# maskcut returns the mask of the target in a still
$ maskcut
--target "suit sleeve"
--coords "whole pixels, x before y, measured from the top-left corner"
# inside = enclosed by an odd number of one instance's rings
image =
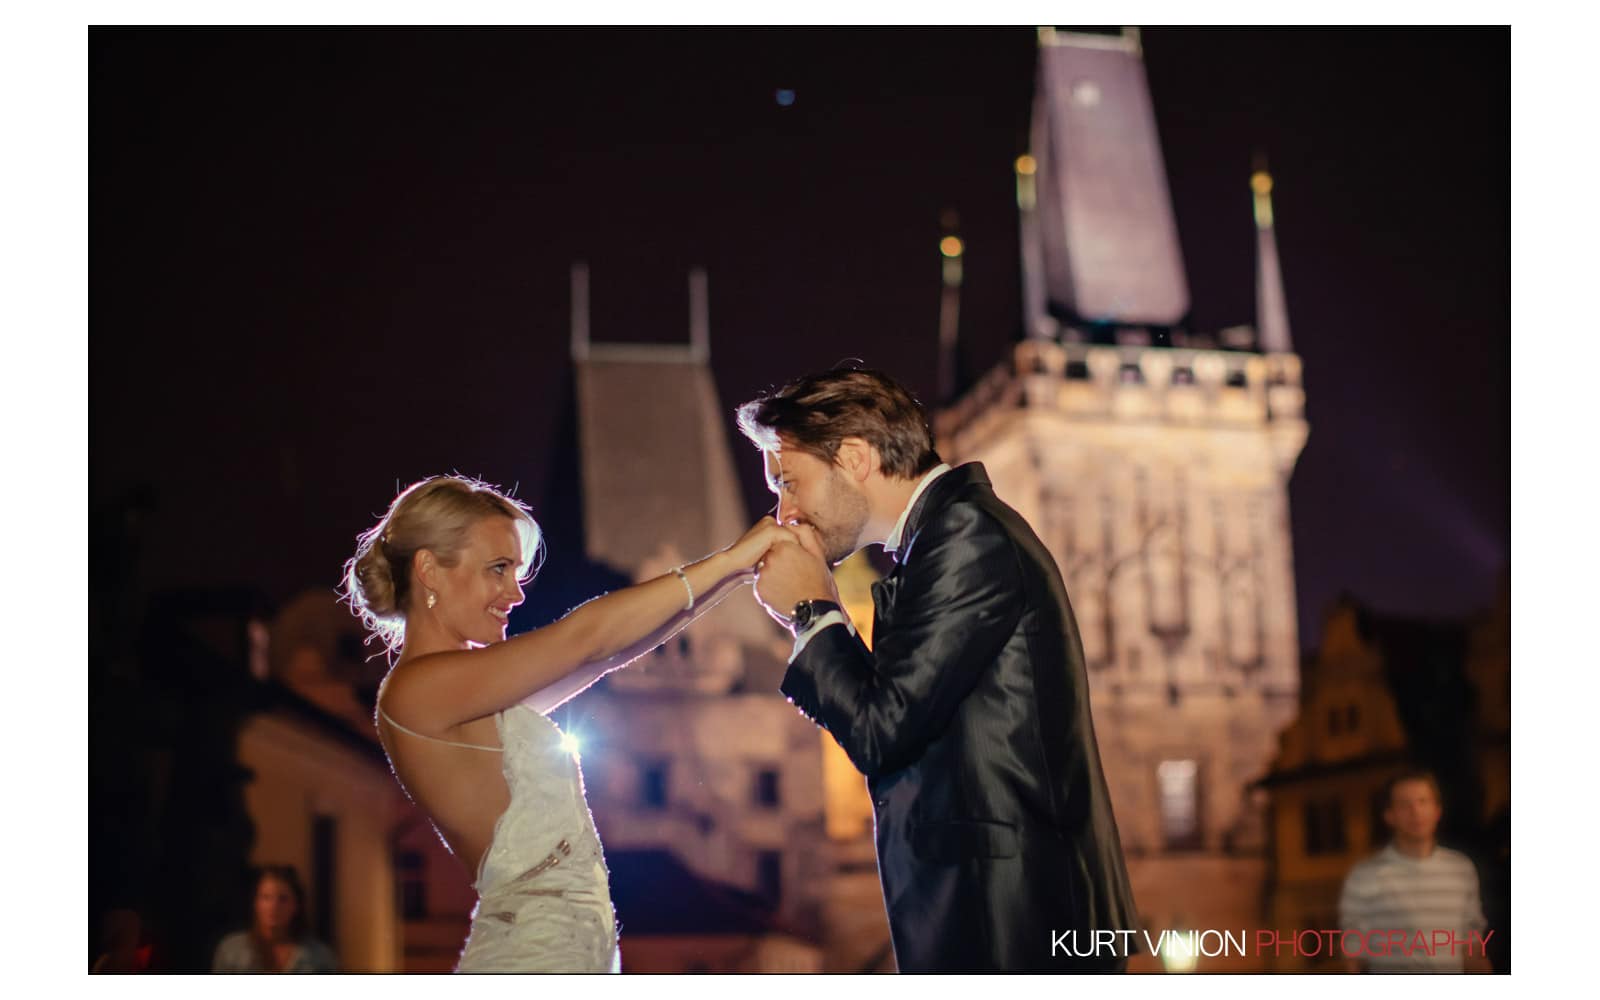
[[[1020,571],[1012,542],[996,521],[974,505],[955,503],[921,530],[893,601],[892,620],[875,629],[875,648],[870,651],[845,628],[827,628],[818,633],[791,663],[781,689],[808,717],[830,731],[861,773],[870,776],[894,772],[912,762],[944,730],[983,672],[992,666],[1019,621],[1024,600]]]

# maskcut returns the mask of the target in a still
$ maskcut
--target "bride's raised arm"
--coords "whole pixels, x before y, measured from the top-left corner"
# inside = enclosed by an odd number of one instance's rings
[[[676,634],[735,589],[751,581],[751,570],[776,541],[791,537],[790,530],[765,517],[735,543],[677,571],[594,598],[550,625],[481,649],[431,653],[397,666],[384,696],[388,710],[432,731],[441,731],[525,701],[545,712],[580,692],[609,671],[620,668]]]
[[[752,583],[753,576],[748,569],[727,577],[707,594],[696,593],[692,609],[686,607],[660,627],[638,641],[610,656],[585,664],[566,676],[524,699],[522,703],[542,713],[548,713],[582,692],[606,674],[625,666],[656,647],[667,642],[739,588]],[[675,575],[669,574],[660,579],[676,579]],[[583,610],[581,605],[573,614]],[[604,595],[593,600],[604,600]]]

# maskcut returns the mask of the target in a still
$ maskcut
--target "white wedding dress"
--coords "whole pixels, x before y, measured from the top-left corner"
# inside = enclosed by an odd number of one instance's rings
[[[381,711],[381,691],[379,711],[393,727],[426,740],[502,753],[502,769],[510,794],[510,805],[498,819],[474,886],[479,896],[457,972],[620,972],[620,955],[606,869],[599,839],[585,799],[580,769],[574,755],[562,746],[562,732],[549,718],[521,704],[495,715],[502,748],[455,744],[408,730]]]
[[[601,846],[585,797],[577,760],[562,744],[562,732],[549,718],[520,704],[495,716],[503,750],[502,768],[511,796],[510,805],[497,821],[491,843],[482,860],[475,885],[479,898],[457,970],[463,972],[620,972],[615,920]]]

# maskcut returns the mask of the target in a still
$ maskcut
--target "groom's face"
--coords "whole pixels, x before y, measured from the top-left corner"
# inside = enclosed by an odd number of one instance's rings
[[[869,509],[865,496],[837,465],[791,447],[784,447],[777,451],[766,453],[766,472],[769,486],[778,497],[777,519],[784,524],[805,524],[815,528],[829,564],[841,562],[861,546],[859,540],[868,519]]]

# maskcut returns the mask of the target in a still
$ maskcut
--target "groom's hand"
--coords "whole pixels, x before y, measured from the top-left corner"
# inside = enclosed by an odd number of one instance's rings
[[[826,564],[826,558],[819,534],[814,527],[808,524],[792,524],[787,526],[793,538],[797,542],[807,551]],[[829,574],[830,586],[833,578],[830,570]]]
[[[769,614],[787,627],[795,605],[803,600],[837,600],[832,574],[811,537],[811,545],[784,540],[773,545],[757,567],[756,596]]]

